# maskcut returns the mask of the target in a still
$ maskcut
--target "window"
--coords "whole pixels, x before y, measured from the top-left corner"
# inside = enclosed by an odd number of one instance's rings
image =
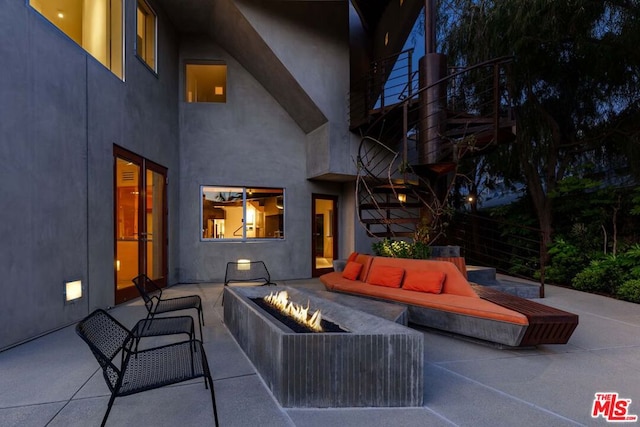
[[[123,45],[123,19],[122,0],[29,0],[29,5],[81,46],[90,54],[123,80],[124,74]]]
[[[185,102],[207,102],[226,103],[226,87],[227,65],[218,63],[210,63],[206,64],[200,63],[188,63],[185,70],[186,78]]]
[[[157,22],[155,14],[148,4],[143,0],[138,0],[137,7],[136,53],[138,57],[142,59],[152,70],[157,71],[156,54]]]
[[[202,186],[201,190],[202,196],[202,238],[206,240],[240,240],[263,239],[284,239],[284,188],[232,187]]]

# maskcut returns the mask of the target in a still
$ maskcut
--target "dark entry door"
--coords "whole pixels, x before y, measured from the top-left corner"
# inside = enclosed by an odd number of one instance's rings
[[[325,273],[333,271],[332,261],[337,258],[338,250],[338,224],[337,205],[338,198],[335,196],[316,194],[312,194],[312,199],[312,272],[312,276],[316,277]]]
[[[115,234],[114,238],[115,298],[116,304],[130,300],[139,296],[131,280],[139,274],[144,273],[158,283],[162,287],[166,286],[167,256],[167,212],[166,193],[167,169],[159,165],[120,147],[114,146],[114,204]]]

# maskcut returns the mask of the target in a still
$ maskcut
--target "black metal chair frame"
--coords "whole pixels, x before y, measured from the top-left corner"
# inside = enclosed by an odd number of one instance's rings
[[[276,286],[277,284],[271,281],[270,275],[264,261],[250,261],[248,262],[228,262],[226,266],[224,285],[226,287],[232,282],[249,282],[260,281],[264,282],[260,286],[272,285]],[[223,290],[222,305],[224,305],[224,292]],[[239,266],[243,266],[242,270]]]
[[[141,339],[147,337],[181,334],[186,334],[191,341],[195,340],[194,323],[192,316],[173,316],[171,317],[157,317],[153,319],[142,319],[138,321],[131,331],[132,335],[135,339],[135,351],[138,351],[138,345]],[[195,346],[193,351],[196,351]]]
[[[277,285],[276,283],[271,281],[270,275],[264,261],[251,261],[249,262],[228,262],[226,266],[224,285],[226,286],[231,282],[243,282],[264,281],[260,286],[273,285]],[[239,266],[248,266],[248,269],[240,269]]]
[[[197,295],[192,295],[179,297],[167,298],[162,298],[162,290],[154,281],[144,274],[142,274],[133,279],[134,284],[144,301],[148,313],[145,320],[149,319],[153,321],[155,316],[159,314],[189,309],[196,309],[198,313],[198,317],[200,325],[200,340],[203,341],[203,335],[202,330],[204,323],[201,298]],[[153,322],[148,324],[149,327]]]
[[[218,420],[213,383],[206,356],[201,340],[189,340],[146,349],[137,352],[132,349],[135,338],[131,331],[102,309],[97,309],[76,325],[76,332],[88,345],[103,370],[103,375],[111,394],[106,412],[101,423],[104,427],[116,397],[126,396],[198,378],[204,378],[205,388],[210,389],[214,415],[215,425],[218,426]],[[119,352],[121,356],[119,368],[114,362]],[[192,351],[196,348],[197,352]]]

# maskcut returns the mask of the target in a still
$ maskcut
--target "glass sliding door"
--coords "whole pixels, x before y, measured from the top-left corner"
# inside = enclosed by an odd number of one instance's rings
[[[167,245],[166,232],[166,169],[135,154],[116,146],[114,150],[114,210],[115,226],[114,247],[115,263],[115,302],[120,303],[139,297],[131,280],[143,272],[162,286],[166,286],[166,249]]]
[[[146,171],[146,193],[145,230],[146,234],[142,236],[142,240],[146,242],[146,267],[144,270],[147,276],[157,282],[162,282],[166,281],[165,273],[166,245],[165,225],[166,212],[165,198],[166,170],[159,169],[157,165],[152,165],[148,163]]]
[[[333,271],[333,261],[336,257],[338,253],[338,238],[337,233],[338,227],[337,214],[337,197],[324,195],[312,194],[312,276],[316,277],[325,273]]]

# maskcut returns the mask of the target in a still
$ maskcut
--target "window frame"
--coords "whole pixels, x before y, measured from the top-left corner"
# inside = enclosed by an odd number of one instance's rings
[[[286,187],[256,186],[224,185],[206,185],[202,184],[199,188],[200,199],[199,208],[200,241],[205,242],[236,243],[240,242],[244,243],[251,242],[267,242],[282,241],[286,240]],[[204,231],[206,226],[204,222],[204,213],[205,189],[213,189],[211,188],[235,190],[232,192],[242,192],[242,236],[233,238],[225,237],[221,238],[211,237],[204,237]],[[251,189],[258,189],[282,191],[282,237],[253,237],[247,236],[248,226],[246,220],[247,218],[248,194]]]
[[[105,16],[106,20],[106,32],[107,36],[105,42],[109,47],[118,46],[118,50],[114,52],[110,47],[106,52],[104,60],[100,58],[85,45],[82,40],[78,40],[61,26],[50,15],[41,9],[39,4],[32,4],[32,0],[25,0],[26,6],[65,37],[71,41],[77,46],[87,55],[92,58],[108,70],[120,80],[124,82],[126,77],[126,0],[120,0],[118,4],[109,4],[108,16]],[[119,26],[119,32],[117,36],[113,36],[114,32],[113,29],[114,21]],[[119,20],[113,20],[114,7],[116,12],[119,12]],[[48,10],[57,5],[48,3]],[[80,25],[84,25],[83,21]]]
[[[134,53],[137,58],[154,73],[158,74],[158,19],[156,13],[147,0],[136,0],[136,20],[134,46]],[[151,17],[153,21],[153,28],[151,29],[153,46],[152,45],[153,64],[150,64],[146,57],[147,55],[148,31],[145,26],[145,37],[143,40],[144,49],[145,49],[144,55],[140,55],[139,50],[138,29],[138,14],[141,8],[145,16],[145,25],[146,27],[148,18]]]
[[[228,72],[229,68],[227,62],[224,60],[213,59],[209,60],[197,59],[185,59],[183,62],[182,72],[183,70],[183,93],[180,101],[187,104],[211,104],[215,105],[226,104],[228,103]],[[194,97],[194,100],[189,100],[189,90],[188,67],[192,65],[195,66],[220,66],[224,67],[224,82],[223,89],[222,100],[204,101],[197,101],[197,93]]]

